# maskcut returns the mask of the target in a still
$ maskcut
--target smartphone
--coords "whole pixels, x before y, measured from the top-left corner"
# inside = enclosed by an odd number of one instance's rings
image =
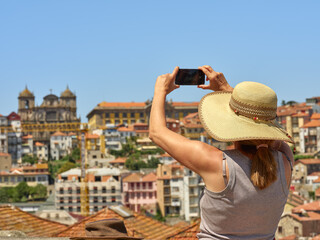
[[[175,82],[176,85],[200,85],[204,84],[205,80],[205,75],[201,70],[197,69],[179,69],[179,70],[176,77]]]

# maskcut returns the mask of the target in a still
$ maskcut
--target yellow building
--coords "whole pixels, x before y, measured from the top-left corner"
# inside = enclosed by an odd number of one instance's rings
[[[106,126],[106,124],[124,124],[129,125],[137,123],[148,123],[151,109],[151,104],[150,100],[145,102],[102,102],[97,105],[87,116],[88,120],[89,129],[95,129],[102,128]],[[186,102],[166,102],[166,117],[182,120],[187,115],[198,111],[198,102],[184,103]]]

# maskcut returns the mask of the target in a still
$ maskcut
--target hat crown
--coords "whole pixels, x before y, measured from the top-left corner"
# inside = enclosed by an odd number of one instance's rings
[[[263,84],[255,82],[251,82],[247,81],[246,82],[242,82],[235,86],[235,87],[232,94],[232,98],[238,102],[248,105],[252,105],[253,107],[264,108],[272,108],[276,109],[277,107],[277,96],[275,92],[269,87]]]

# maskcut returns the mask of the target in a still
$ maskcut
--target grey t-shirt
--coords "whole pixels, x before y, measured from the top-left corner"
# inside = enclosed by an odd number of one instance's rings
[[[277,180],[265,189],[261,190],[255,187],[252,183],[250,179],[251,160],[242,154],[237,150],[224,151],[229,170],[229,180],[226,188],[220,192],[212,192],[205,188],[202,198],[200,200],[201,217],[200,232],[196,235],[200,239],[227,239],[248,240],[252,239],[257,240],[262,239],[266,240],[273,239],[288,196],[288,191],[282,155],[280,152],[273,152],[274,157],[278,167],[277,176]]]

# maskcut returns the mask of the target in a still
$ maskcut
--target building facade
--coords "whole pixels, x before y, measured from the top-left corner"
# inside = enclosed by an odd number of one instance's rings
[[[79,131],[80,126],[80,120],[77,116],[76,95],[70,91],[68,87],[66,89],[59,97],[53,94],[46,95],[43,99],[43,101],[40,106],[36,106],[34,94],[30,92],[27,87],[19,94],[18,101],[18,113],[21,117],[22,127],[25,134],[32,134],[34,141],[49,144],[50,136],[55,132],[59,130],[66,133]]]
[[[157,178],[155,173],[150,173],[146,175],[139,173],[133,173],[123,178],[123,198],[122,196],[123,205],[136,212],[140,212],[142,210],[148,211],[150,213],[156,215],[157,199]]]
[[[21,182],[25,182],[30,186],[36,186],[37,184],[41,184],[47,186],[49,185],[49,176],[48,165],[46,164],[36,164],[32,166],[24,166],[20,168],[13,168],[8,172],[1,172],[0,175],[0,187],[13,187],[17,185]]]
[[[120,173],[119,169],[113,168],[114,169],[106,168],[93,168],[86,171],[88,180],[87,187],[88,185],[89,203],[89,209],[90,213],[94,213],[108,206],[118,205],[121,204],[121,192]],[[81,194],[80,190],[81,184],[80,180],[81,172],[82,171],[78,168],[75,169],[71,169],[63,173],[59,174],[56,180],[55,185],[55,197],[56,195],[55,203],[56,209],[65,210],[69,212],[81,213]]]
[[[106,126],[106,124],[111,124],[120,125],[118,124],[131,125],[137,123],[148,123],[150,114],[151,106],[152,103],[149,101],[144,102],[101,102],[87,115],[89,128],[92,129],[102,128]],[[166,102],[165,111],[166,117],[181,120],[190,113],[198,112],[198,102],[184,103],[186,102],[174,102],[170,101]]]

